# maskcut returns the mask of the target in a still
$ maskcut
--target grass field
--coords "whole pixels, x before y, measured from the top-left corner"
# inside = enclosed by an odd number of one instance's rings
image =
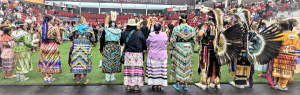
[[[43,74],[39,72],[35,71],[37,70],[38,63],[39,61],[38,59],[39,55],[39,51],[34,52],[36,53],[32,53],[32,58],[33,70],[27,74],[26,74],[30,79],[24,82],[18,82],[17,83],[16,78],[10,79],[3,79],[4,75],[2,69],[0,72],[0,76],[3,78],[0,78],[0,84],[3,85],[43,85],[44,83],[43,78]],[[58,74],[54,74],[53,77],[57,80],[51,84],[60,84],[64,85],[75,84],[75,80],[73,80],[73,76],[70,72],[70,68],[67,62],[68,62],[68,56],[71,42],[66,42],[60,45],[60,53],[62,65],[62,73]],[[97,47],[93,47],[92,53],[93,55],[93,59],[92,72],[87,75],[90,80],[89,84],[100,84],[98,83],[106,84],[105,79],[105,75],[106,74],[102,73],[102,70],[98,68],[99,62],[99,60],[101,57],[99,49],[99,43]],[[194,53],[193,58],[194,61],[193,66],[194,64],[193,71],[193,79],[188,83],[193,83],[201,81],[200,80],[200,74],[199,76],[197,72],[198,60],[198,53]],[[222,66],[221,75],[221,82],[223,83],[227,83],[233,79],[233,77],[229,75],[228,70],[228,66]],[[267,81],[265,78],[261,78],[256,75],[261,74],[261,72],[257,71],[256,71],[254,75],[254,82],[259,83],[267,83]],[[109,84],[123,84],[123,73],[118,73],[115,75],[117,79],[115,82]],[[300,74],[296,74],[295,79],[295,81],[300,81]],[[170,71],[170,57],[168,60],[168,74]],[[175,83],[175,80],[168,80],[169,83]]]

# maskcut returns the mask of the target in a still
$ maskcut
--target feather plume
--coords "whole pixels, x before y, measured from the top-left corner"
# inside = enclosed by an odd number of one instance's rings
[[[85,17],[81,16],[80,17],[80,22],[82,23],[86,23],[86,21]]]
[[[116,11],[111,11],[111,21],[116,21],[117,18]]]

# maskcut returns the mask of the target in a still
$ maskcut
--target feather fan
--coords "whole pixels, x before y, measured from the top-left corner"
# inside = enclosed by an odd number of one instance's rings
[[[258,37],[261,41],[262,42],[258,44],[261,44],[261,47],[258,52],[252,55],[256,60],[259,64],[265,64],[267,63],[275,57],[278,56],[279,52],[280,52],[280,48],[282,45],[282,41],[274,41],[274,39],[276,39],[280,37],[283,37],[281,36],[275,36],[277,35],[281,33],[282,32],[276,32],[278,31],[273,32],[272,30],[276,28],[276,26],[277,25],[273,24],[272,25],[268,27],[268,28],[261,32],[256,35],[256,37]]]
[[[236,58],[238,57],[241,52],[242,48],[241,42],[242,42],[241,36],[242,36],[243,27],[239,24],[236,24],[232,26],[225,31],[219,34],[219,37],[216,39],[218,43],[218,50],[216,54],[218,60],[220,65],[225,65],[231,62]]]

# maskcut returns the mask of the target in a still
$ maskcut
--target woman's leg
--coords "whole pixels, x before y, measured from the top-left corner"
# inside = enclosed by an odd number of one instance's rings
[[[140,91],[141,87],[139,85],[135,85],[134,93],[135,92],[136,92]]]
[[[87,79],[87,74],[83,74],[84,80],[83,79],[84,84],[87,84],[89,81],[89,79]]]
[[[158,85],[157,87],[157,91],[159,91],[160,93],[161,89],[161,85]]]
[[[290,78],[288,83],[293,83],[295,75],[294,74],[291,78],[291,80]]]
[[[111,78],[111,74],[110,73],[106,73],[105,83],[106,82],[110,82]]]
[[[75,74],[77,84],[80,84],[81,83],[81,79],[80,78],[81,74]]]
[[[17,75],[17,81],[20,81],[20,74],[19,73],[15,74]]]
[[[186,91],[188,91],[187,82],[184,82],[183,90],[184,89]]]
[[[51,83],[55,81],[56,79],[51,77],[54,75],[52,74],[48,74],[48,82]]]
[[[25,74],[21,74],[20,76],[20,80],[21,82],[25,81],[29,79],[29,77],[26,77]]]
[[[175,83],[173,86],[176,90],[180,90],[180,87],[179,89],[180,86],[179,87],[180,82],[181,81],[176,81],[176,85]]]
[[[152,87],[153,92],[154,91],[156,90],[158,86],[154,85]]]
[[[116,81],[115,74],[116,73],[111,73],[111,79],[110,77],[111,82],[112,82]]]
[[[44,83],[48,83],[48,76],[45,72],[43,75],[44,77]]]
[[[129,85],[126,85],[126,90],[129,91],[131,90],[129,89],[131,89]]]
[[[7,71],[4,71],[4,78],[8,77],[7,76]]]
[[[286,87],[289,79],[283,78],[279,78],[279,81],[278,86],[276,86],[277,89],[282,90],[288,90],[288,88]]]

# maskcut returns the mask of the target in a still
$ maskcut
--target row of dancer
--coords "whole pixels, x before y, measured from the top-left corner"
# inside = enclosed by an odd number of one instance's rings
[[[174,28],[170,37],[171,49],[170,56],[172,60],[171,67],[171,79],[174,79],[178,82],[172,86],[176,89],[180,90],[179,82],[184,82],[183,89],[188,91],[187,83],[192,77],[193,59],[192,61],[193,49],[196,41],[200,41],[202,46],[199,58],[199,67],[198,72],[201,73],[201,81],[195,85],[205,90],[209,86],[216,89],[220,89],[220,72],[222,65],[230,64],[231,75],[236,76],[230,84],[237,88],[252,87],[253,63],[254,59],[261,63],[266,63],[276,57],[270,67],[272,72],[270,75],[277,79],[278,85],[274,85],[274,89],[287,90],[286,81],[292,78],[296,57],[294,49],[299,49],[299,37],[294,33],[288,31],[296,24],[289,21],[280,22],[278,29],[274,32],[270,31],[275,29],[267,29],[261,33],[251,33],[248,25],[252,25],[249,20],[243,17],[251,17],[241,12],[249,11],[241,8],[231,10],[233,14],[241,18],[240,24],[237,24],[224,31],[222,25],[222,12],[218,9],[214,10],[211,8],[202,8],[202,11],[207,13],[207,21],[196,31],[187,24],[187,15],[183,14],[179,16],[180,24]],[[167,51],[168,36],[164,33],[160,33],[160,29],[161,25],[158,23],[154,24],[154,32],[150,33],[149,37],[146,39],[141,31],[136,30],[138,25],[134,19],[128,20],[127,29],[124,33],[117,28],[115,23],[116,17],[115,12],[111,12],[110,28],[105,29],[100,40],[100,51],[103,56],[102,60],[103,64],[102,72],[106,74],[106,82],[112,82],[116,80],[113,73],[119,73],[122,69],[122,62],[124,65],[124,83],[127,91],[130,91],[130,86],[135,86],[135,91],[139,91],[140,87],[144,85],[143,79],[144,75],[143,57],[143,51],[148,49],[146,81],[149,85],[152,85],[153,90],[161,91],[161,86],[167,86],[167,60],[168,56]],[[4,28],[4,33],[0,40],[5,44],[1,45],[2,52],[1,56],[5,56],[10,53],[15,56],[3,57],[3,62],[7,67],[11,67],[6,75],[10,75],[12,68],[12,64],[16,64],[17,80],[24,81],[28,79],[24,74],[32,70],[30,48],[34,46],[28,37],[29,34],[23,29],[27,26],[21,21],[17,21],[17,31],[11,32],[9,27]],[[89,80],[86,75],[91,72],[92,60],[92,50],[91,43],[95,41],[95,36],[86,23],[83,17],[81,17],[82,24],[75,27],[74,31],[70,33],[68,37],[72,40],[72,45],[70,53],[69,64],[71,68],[69,73],[76,74],[76,84],[87,84]],[[60,34],[55,27],[52,26],[53,18],[51,15],[46,15],[43,22],[43,26],[40,30],[40,38],[41,43],[38,71],[43,73],[45,83],[52,83],[56,79],[51,77],[53,73],[61,73],[61,63],[59,54]],[[252,44],[247,44],[255,36],[261,40],[261,48],[251,48]],[[277,56],[280,52],[279,48],[284,45],[281,49],[285,51],[281,55]],[[286,63],[279,63],[285,60],[293,60]],[[282,37],[274,37],[282,32]],[[277,64],[288,64],[284,66]],[[120,46],[124,46],[123,51]],[[285,66],[289,66],[287,71]],[[84,75],[82,80],[80,75]],[[273,51],[265,51],[269,49]],[[284,35],[287,33],[289,36]]]

